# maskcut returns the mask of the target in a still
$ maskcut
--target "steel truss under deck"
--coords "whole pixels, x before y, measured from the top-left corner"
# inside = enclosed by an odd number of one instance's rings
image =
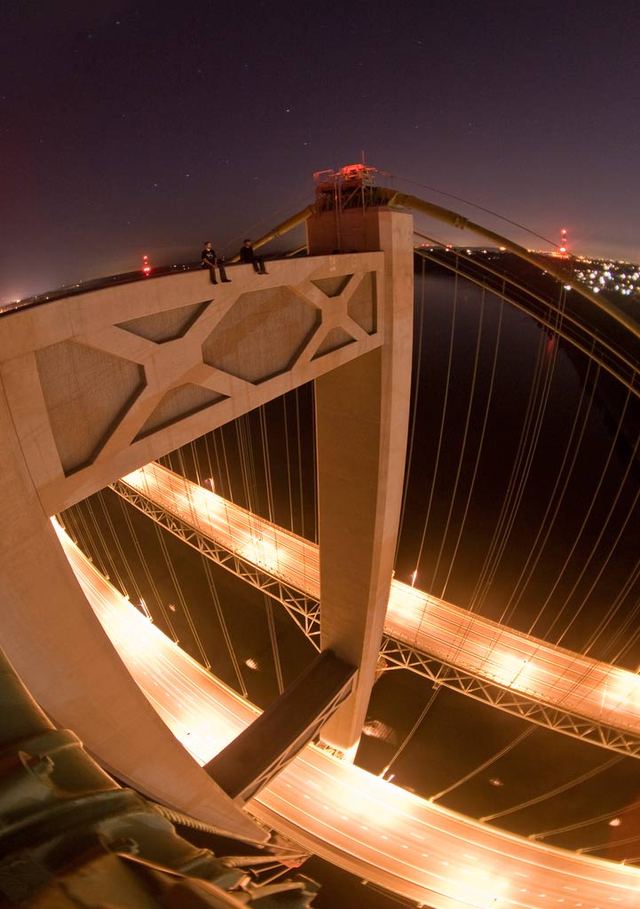
[[[475,675],[460,667],[441,661],[415,649],[404,643],[384,635],[380,656],[385,670],[406,669],[426,678],[436,685],[442,686],[466,695],[500,710],[527,720],[538,725],[631,757],[640,757],[640,737],[632,732],[609,726],[556,706],[549,705],[524,692],[504,687],[479,675]]]
[[[282,604],[318,652],[320,651],[320,603],[278,578],[271,575],[265,569],[229,550],[176,516],[168,512],[123,481],[119,480],[109,486],[112,490],[159,525],[212,561]]]
[[[379,664],[383,671],[405,669],[422,676],[436,685],[445,687],[540,726],[631,757],[640,758],[640,735],[587,718],[558,706],[549,705],[524,692],[500,686],[496,682],[431,656],[389,636],[384,634]],[[320,651],[320,602],[269,573],[266,569],[244,559],[158,505],[120,479],[109,487],[117,494],[162,527],[209,559],[270,596],[284,607],[316,649]]]

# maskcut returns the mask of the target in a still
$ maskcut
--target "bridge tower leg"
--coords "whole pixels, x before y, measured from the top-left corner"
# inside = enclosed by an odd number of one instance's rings
[[[82,732],[83,743],[106,769],[137,790],[162,803],[240,837],[262,839],[265,833],[244,814],[183,748],[139,688],[94,614],[65,556],[42,504],[15,430],[15,422],[7,404],[4,389],[0,383],[0,500],[2,504],[2,532],[0,536],[0,598],[2,647],[42,708],[59,724]],[[35,359],[30,370],[21,362],[25,407],[33,408]],[[32,432],[44,451],[43,433]],[[2,378],[17,366],[10,361]]]
[[[323,727],[321,738],[341,751],[354,754],[361,732],[375,675],[389,593],[398,528],[405,464],[410,395],[413,322],[413,217],[381,207],[370,207],[319,212],[308,220],[307,237],[310,255],[352,251],[384,251],[385,275],[378,321],[384,339],[381,347],[315,380],[318,469],[318,497],[321,597],[321,646],[359,669],[354,692]]]

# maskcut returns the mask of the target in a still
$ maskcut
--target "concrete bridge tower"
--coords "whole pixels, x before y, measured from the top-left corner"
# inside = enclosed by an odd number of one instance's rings
[[[359,739],[376,670],[394,560],[404,475],[410,395],[413,317],[413,216],[388,209],[377,197],[374,168],[354,164],[339,171],[316,173],[316,212],[306,221],[309,255],[381,250],[384,254],[384,286],[379,298],[382,311],[371,316],[383,326],[383,343],[378,348],[315,380],[317,429],[319,534],[321,574],[321,646],[359,668],[354,692],[323,728],[322,738],[344,752],[354,748]]]

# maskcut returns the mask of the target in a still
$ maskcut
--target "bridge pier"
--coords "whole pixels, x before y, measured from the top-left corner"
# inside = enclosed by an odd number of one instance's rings
[[[316,410],[322,649],[330,649],[344,661],[358,667],[358,674],[352,694],[324,726],[320,736],[329,744],[347,753],[354,751],[359,740],[375,675],[390,587],[402,496],[410,399],[413,316],[413,221],[410,215],[380,208],[320,212],[308,220],[308,243],[310,255],[333,252],[382,250],[385,254],[384,285],[376,323],[383,336],[382,346],[316,379]]]

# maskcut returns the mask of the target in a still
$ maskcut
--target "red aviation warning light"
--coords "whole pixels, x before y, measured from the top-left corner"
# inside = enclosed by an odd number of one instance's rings
[[[143,255],[142,271],[145,277],[149,276],[151,272],[151,267],[149,263],[148,257],[147,255]]]

